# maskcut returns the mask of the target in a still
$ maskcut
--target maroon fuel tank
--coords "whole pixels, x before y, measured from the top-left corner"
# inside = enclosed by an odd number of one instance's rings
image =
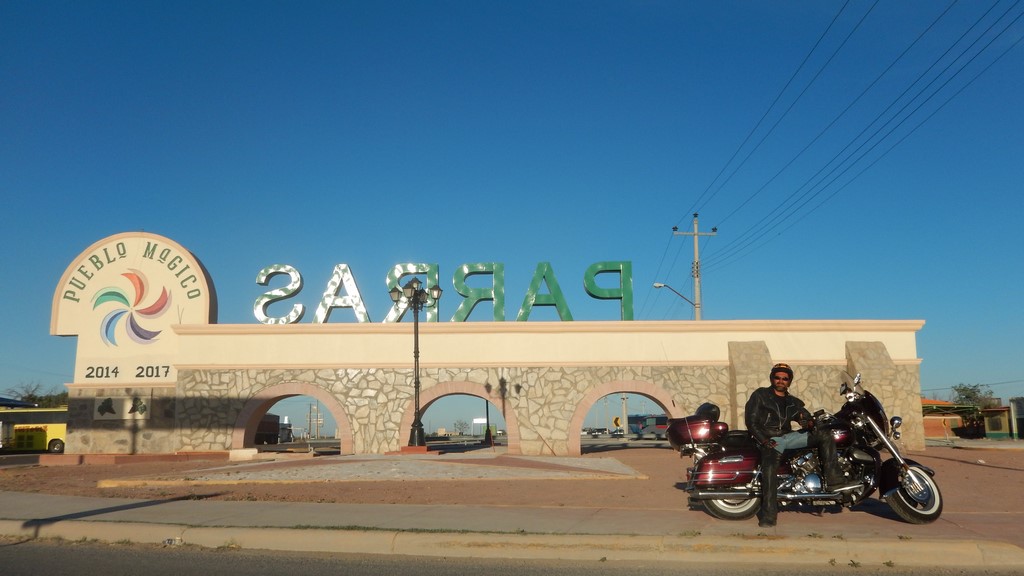
[[[855,435],[852,427],[844,422],[843,422],[830,425],[830,431],[834,440],[837,448],[845,448],[853,445],[855,439]]]

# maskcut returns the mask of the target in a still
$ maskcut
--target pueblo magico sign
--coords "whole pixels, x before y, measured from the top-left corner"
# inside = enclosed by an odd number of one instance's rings
[[[215,324],[216,306],[212,280],[200,261],[189,251],[171,239],[147,232],[129,232],[104,238],[85,250],[67,267],[54,294],[50,333],[79,336],[75,382],[173,382],[176,377],[174,359],[177,349],[172,325]],[[451,322],[466,322],[479,303],[493,303],[493,321],[505,321],[505,266],[498,262],[461,264],[453,272],[450,290],[445,287],[445,300],[459,302]],[[307,308],[294,300],[303,287],[303,277],[295,267],[277,263],[258,271],[256,283],[268,287],[280,276],[287,278],[283,286],[270,288],[257,297],[252,307],[255,320],[264,324],[292,324],[302,321]],[[587,267],[582,277],[585,293],[594,299],[618,301],[621,320],[633,320],[633,293],[632,264],[627,261],[599,261]],[[350,265],[337,263],[313,314],[313,323],[326,323],[337,309],[350,309],[358,323],[372,321]],[[561,320],[570,322],[573,318],[554,269],[548,261],[538,263],[514,320],[527,321],[535,307],[553,307]],[[400,287],[411,276],[423,277],[426,288],[440,284],[440,273],[438,264],[402,263],[393,265],[386,275],[386,289]],[[409,307],[404,298],[392,304],[382,322],[399,322]],[[428,301],[424,321],[439,321],[437,307]],[[284,315],[271,315],[269,310],[290,304]]]

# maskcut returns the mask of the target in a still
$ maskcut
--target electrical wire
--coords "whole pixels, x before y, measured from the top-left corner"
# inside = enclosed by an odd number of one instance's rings
[[[791,215],[782,215],[798,202],[806,198],[813,190],[813,186],[800,194],[807,187],[855,143],[889,110],[940,61],[956,43],[955,43],[938,58],[923,72],[896,98],[852,139],[814,174],[783,201],[740,235],[709,262],[708,266],[713,267],[717,264],[715,257],[720,261],[732,255],[730,249],[742,251],[743,256],[750,252],[749,247],[765,235],[769,226],[778,228],[777,219],[781,217],[784,222]],[[926,29],[925,33],[933,28],[938,19],[947,14],[951,5]],[[890,69],[906,55],[906,49],[885,70]],[[976,26],[992,8],[991,6],[987,12],[979,17],[968,31]],[[839,167],[837,166],[823,176],[819,183],[833,173]],[[873,86],[879,81],[882,75],[880,75],[872,82]],[[922,38],[920,34],[914,44]],[[756,247],[764,246],[763,242]],[[858,99],[864,95],[863,91]],[[775,238],[781,234],[777,232]]]
[[[711,200],[743,165],[751,155],[789,112],[814,81],[807,84],[796,99],[775,123],[757,145],[719,186],[707,200],[701,201],[714,186],[716,181],[721,177],[757,131],[788,89],[796,79],[850,4],[847,0],[835,15],[782,88],[754,126],[694,203],[693,207],[688,212],[693,213],[697,205],[704,206]],[[662,265],[672,241],[671,236],[658,267],[656,277],[660,277]],[[649,287],[641,307],[641,318],[645,314],[650,293],[653,287]],[[671,271],[676,269],[676,265],[681,251],[681,246],[678,250],[667,275],[671,275]],[[674,229],[678,228],[685,218],[681,218]],[[820,75],[824,67],[815,74],[814,80]],[[874,9],[877,0],[868,12]],[[655,296],[655,305],[658,300]],[[858,24],[863,21],[863,16]]]
[[[662,269],[663,266],[669,251],[672,246],[672,236],[671,234],[665,245],[662,255],[655,272],[655,278],[660,278]],[[649,303],[652,291],[654,291],[653,286],[648,286],[644,294],[644,298],[638,316],[642,318],[645,317],[648,301]],[[653,305],[657,303],[657,295],[660,293],[656,293]],[[679,248],[677,248],[677,258],[678,256]]]
[[[885,139],[891,137],[894,132],[961,73],[998,39],[1002,37],[1020,17],[1020,15],[1008,24],[977,53],[961,66],[936,89],[869,148],[851,161],[854,155],[858,153],[888,125],[893,123],[913,102],[919,98],[958,61],[964,57],[1000,20],[1004,19],[1011,9],[1017,5],[1019,1],[1009,8],[973,42],[967,47],[929,83],[918,91],[904,106],[885,122],[864,142],[810,188],[797,198],[796,195],[820,175],[822,171],[835,161],[873,125],[893,107],[914,86],[930,71],[972,30],[982,21],[992,8],[985,12],[943,55],[938,58],[897,98],[820,170],[770,213],[724,248],[722,253],[714,255],[706,265],[705,270],[714,269],[738,260],[781,234],[784,228],[779,228],[779,224],[793,217],[810,202],[852,168],[856,163],[860,162]],[[816,206],[799,217],[794,224],[802,219],[825,203],[854,180],[851,179]],[[1008,49],[953,95],[958,94],[1007,53]],[[872,167],[882,157],[895,147],[895,144],[868,165]],[[764,223],[773,215],[785,213],[773,222]],[[923,122],[901,138],[897,144],[905,140],[907,136],[921,126]],[[767,238],[770,225],[776,232],[773,237]],[[842,165],[851,162],[848,166],[835,175]],[[865,171],[861,170],[854,179]],[[933,111],[926,120],[934,115]],[[951,97],[942,106],[951,101]],[[817,186],[818,191],[811,192]],[[830,176],[831,180],[824,182]]]
[[[842,156],[891,110],[943,60],[999,3],[994,3],[939,57],[840,151],[772,211],[702,264],[702,271],[713,270],[735,262],[755,251],[794,226],[833,198],[923,125],[1022,41],[1023,37],[1010,44],[1004,51],[893,144],[830,194],[808,210],[797,216],[807,206],[852,169],[866,161],[866,157],[882,143],[893,138],[894,133],[931,101],[994,43],[1004,35],[1024,14],[1020,14],[1009,23],[980,50],[963,63],[937,88],[925,97],[925,93],[992,30],[1021,0],[1012,5],[926,85],[918,90],[900,109],[886,120],[854,150],[840,160]],[[755,193],[759,193],[773,181],[842,117],[855,104],[943,18],[957,2],[953,1],[903,52],[800,152]],[[795,221],[782,229],[777,219],[770,222],[773,214],[780,214],[783,222],[795,217]],[[752,136],[748,136],[726,164],[728,166]],[[728,214],[729,218],[749,202],[750,197],[739,207]],[[695,203],[703,207],[709,200],[699,202],[711,187]],[[912,103],[921,100],[910,112],[905,113]],[[776,97],[768,111],[775,106],[780,97]],[[763,116],[751,134],[763,123]],[[803,68],[808,56],[798,70]],[[887,125],[891,127],[882,135]],[[676,269],[674,261],[670,270]],[[681,249],[676,254],[677,259]]]
[[[887,74],[902,60],[939,21],[956,5],[958,0],[953,0],[942,13],[937,16],[911,43],[878,75],[837,115],[811,140],[779,170],[770,178],[747,199],[719,222],[723,223],[742,208],[780,176],[832,128]],[[762,221],[772,217],[768,214]],[[742,234],[736,241],[742,240]]]
[[[867,170],[870,168],[896,147],[904,141],[941,110],[958,95],[969,86],[1011,50],[1024,40],[1024,35],[1015,41],[994,60],[973,78],[955,92],[906,134],[902,137],[882,154],[863,169],[853,178],[816,206],[809,211],[803,214],[794,224],[795,224],[807,216],[829,200]],[[1022,12],[1011,24],[1011,25],[1024,16]],[[989,45],[997,39],[995,37]]]
[[[1015,380],[1011,380],[999,382],[976,384],[977,386],[984,387],[991,387],[1024,383],[1024,379],[1017,379]],[[957,385],[952,385],[945,387],[921,389],[921,393],[928,392],[934,392],[951,390],[963,384],[959,384]]]
[[[836,56],[860,27],[877,5],[877,0],[866,13],[865,12],[857,23],[843,39],[797,96],[783,113],[762,137],[755,146],[747,155],[736,169],[730,174],[729,179],[734,175],[761,146],[765,141],[788,115],[834,60]],[[756,191],[720,222],[723,223],[757,196],[764,187]],[[706,205],[707,201],[698,209],[698,213]]]
[[[698,206],[704,206],[720,191],[725,182],[721,184],[711,197],[702,203],[701,201],[707,194],[759,128],[807,63],[829,32],[846,9],[851,1],[847,0],[834,17],[796,69],[757,122],[723,166],[715,177],[697,199],[687,213],[699,212]],[[745,163],[746,159],[730,174],[729,179]],[[676,222],[677,227],[682,223],[685,217]]]

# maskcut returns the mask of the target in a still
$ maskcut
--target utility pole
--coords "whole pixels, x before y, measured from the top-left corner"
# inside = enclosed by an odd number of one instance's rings
[[[699,236],[713,236],[717,234],[717,228],[712,228],[711,233],[700,233],[698,230],[698,213],[693,213],[693,232],[682,232],[678,231],[677,227],[673,227],[673,231],[674,235],[685,236],[693,236],[693,242],[694,258],[692,266],[692,272],[694,291],[694,300],[695,320],[702,320],[702,306],[700,276],[700,260],[698,244]]]
[[[619,426],[624,432],[624,434],[628,434],[629,430],[627,406],[627,394],[622,392],[621,397],[621,410],[622,412],[620,426]]]
[[[323,420],[319,409],[319,405],[309,404],[309,409],[307,417],[307,430],[313,438],[319,439],[321,431],[320,430]]]

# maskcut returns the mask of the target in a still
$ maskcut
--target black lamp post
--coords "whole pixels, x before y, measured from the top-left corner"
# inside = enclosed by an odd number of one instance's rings
[[[442,289],[438,286],[432,286],[428,290],[422,289],[420,280],[414,277],[400,289],[396,287],[390,290],[389,294],[393,302],[398,303],[403,296],[413,311],[414,327],[414,374],[415,416],[410,435],[409,446],[421,447],[426,445],[424,429],[421,418],[420,399],[419,354],[418,319],[420,310],[424,308],[428,301],[428,295],[434,306],[441,295]]]
[[[507,380],[503,376],[499,378],[499,385],[497,388],[501,402],[501,415],[506,414],[506,401],[509,395]],[[489,416],[489,406],[490,402],[485,398],[486,431],[483,441],[485,445],[493,445],[493,437],[491,432]],[[495,389],[488,381],[484,386],[488,396]],[[515,386],[517,392],[521,391],[521,385]]]
[[[493,445],[493,440],[490,427],[489,412],[489,403],[485,398],[485,424],[486,428],[483,441],[484,445]]]

